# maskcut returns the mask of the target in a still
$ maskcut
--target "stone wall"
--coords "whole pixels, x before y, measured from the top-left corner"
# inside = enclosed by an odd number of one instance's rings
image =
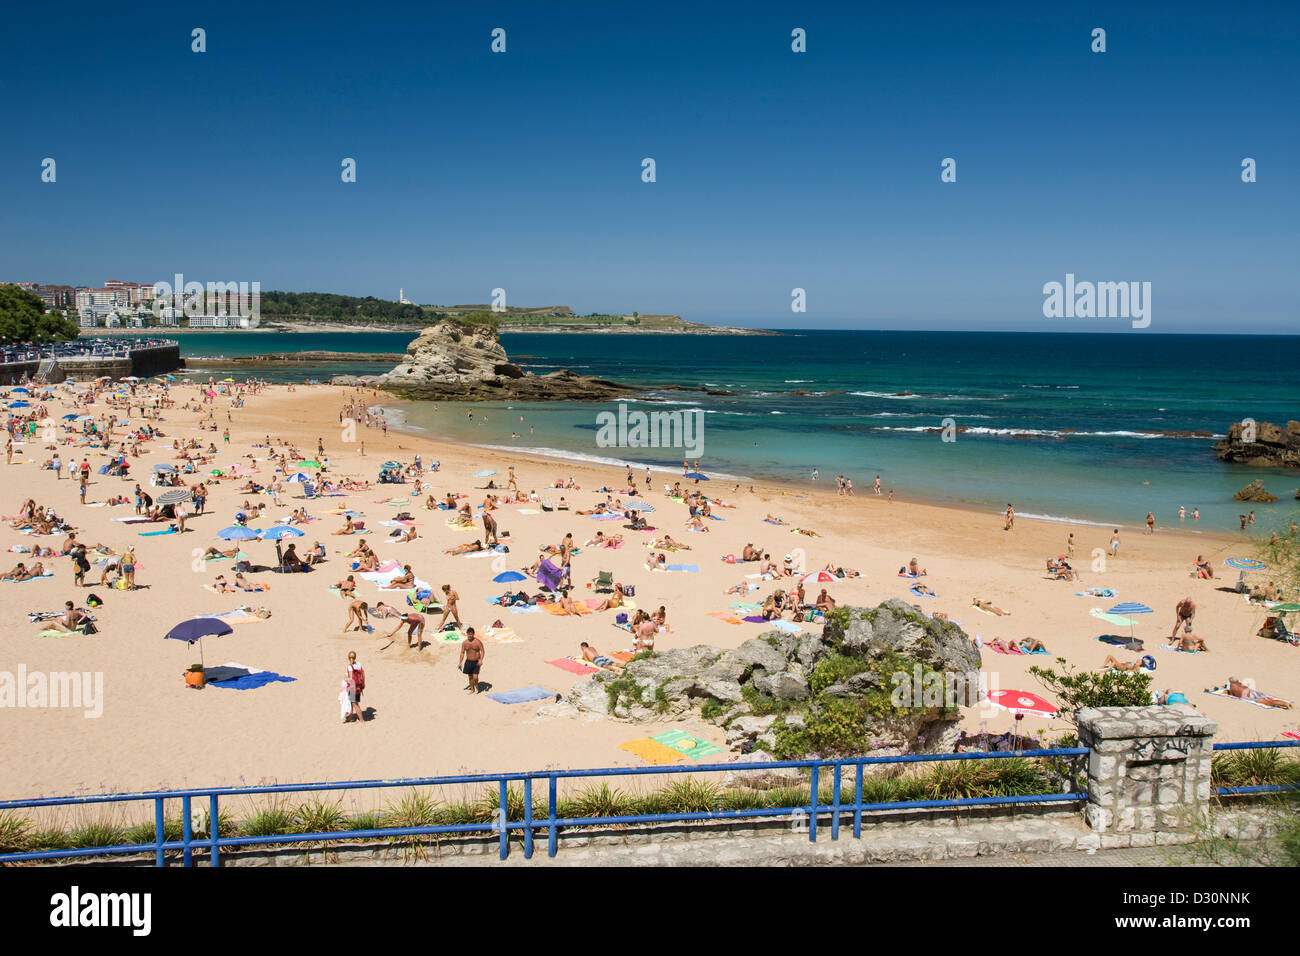
[[[1131,834],[1194,833],[1206,827],[1210,804],[1212,748],[1217,724],[1186,703],[1169,706],[1085,708],[1076,713],[1080,746],[1089,748],[1086,823],[1103,836],[1103,845],[1132,845]],[[1117,842],[1106,837],[1125,837]]]

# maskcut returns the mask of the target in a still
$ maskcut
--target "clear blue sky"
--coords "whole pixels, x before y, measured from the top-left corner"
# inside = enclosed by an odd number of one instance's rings
[[[569,304],[577,310],[668,312],[703,321],[818,327],[1080,330],[1087,322],[1042,318],[1042,285],[1072,272],[1080,279],[1153,282],[1153,331],[1294,331],[1298,328],[1300,5],[1039,3],[842,4],[383,4],[19,4],[6,9],[0,37],[0,279],[98,284],[107,279],[261,281],[263,289],[319,290],[439,303],[482,302],[503,286],[512,305]],[[790,290],[807,289],[808,313],[790,313]],[[507,29],[507,53],[489,52],[491,28]],[[956,158],[958,183],[940,183],[940,160]],[[1241,183],[1241,159],[1256,158],[1259,182]],[[808,53],[790,52],[792,28],[807,29]],[[206,28],[208,52],[190,52],[191,28]],[[357,159],[358,182],[340,182],[342,158]],[[1092,28],[1107,29],[1107,53],[1090,52]],[[57,159],[57,183],[40,182],[42,158]],[[657,183],[641,182],[641,158],[656,159]]]

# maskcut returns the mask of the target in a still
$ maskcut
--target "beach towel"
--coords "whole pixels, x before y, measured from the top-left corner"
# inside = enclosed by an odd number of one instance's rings
[[[1285,731],[1281,733],[1282,737],[1290,739],[1300,740],[1300,732],[1294,731]]]
[[[602,669],[596,665],[570,658],[562,658],[545,662],[571,673],[586,676],[597,672]]]
[[[466,636],[457,630],[435,632],[432,643],[460,644],[466,640]]]
[[[1089,588],[1079,592],[1076,592],[1076,596],[1082,596],[1098,598],[1109,598],[1117,596],[1117,592],[1107,588]]]
[[[1131,639],[1116,635],[1101,635],[1096,639],[1100,642],[1115,646],[1125,647],[1131,643]]]
[[[608,656],[613,659],[625,663],[630,662],[635,655],[629,651],[621,651],[617,652],[611,652]]]
[[[547,613],[556,616],[569,616],[570,612],[568,612],[557,603],[534,605],[539,607]],[[590,608],[582,604],[575,603],[573,606],[578,616],[587,615],[594,613]]]
[[[692,573],[699,573],[699,566],[694,564],[668,564],[666,570],[668,571],[672,571]]]
[[[179,533],[177,529],[173,528],[169,528],[164,530],[138,533],[139,536],[155,536],[175,534]]]
[[[543,613],[542,607],[537,605],[514,605],[509,608],[510,614],[520,614]]]
[[[522,643],[523,639],[511,627],[490,628],[486,628],[486,636],[490,639],[497,643],[505,644]]]
[[[760,615],[756,614],[752,615],[748,615],[742,618],[743,621],[750,623],[758,623],[762,624],[769,623],[769,621]]]
[[[905,572],[899,573],[898,577],[909,578],[917,578],[922,575]]]
[[[564,575],[562,568],[555,566],[549,558],[542,560],[538,568],[536,579],[548,590],[557,590],[563,581]]]
[[[909,588],[910,592],[918,596],[924,596],[932,598],[936,598],[938,594],[924,592],[918,589],[918,586],[914,585]]]
[[[801,633],[803,629],[796,623],[780,620],[775,620],[769,623],[776,629],[789,633]]]
[[[723,753],[723,749],[712,743],[678,730],[673,730],[650,736],[649,739],[668,747],[694,761],[698,761],[704,757]]]
[[[730,624],[739,625],[741,620],[725,612],[718,611],[720,612],[708,612],[708,616],[712,617]]]
[[[274,682],[292,682],[297,679],[272,672],[250,667],[234,662],[204,669],[205,682],[215,687],[227,689],[245,690],[258,688]]]
[[[38,578],[46,578],[54,576],[54,572],[47,570],[45,573],[20,580],[5,580],[4,583],[27,583]]]
[[[506,704],[517,704],[557,697],[555,692],[547,690],[539,686],[534,685],[507,691],[489,693],[485,696],[499,703]]]
[[[656,765],[668,764],[683,760],[685,755],[670,747],[648,737],[621,743],[618,748],[640,757],[650,763]]]

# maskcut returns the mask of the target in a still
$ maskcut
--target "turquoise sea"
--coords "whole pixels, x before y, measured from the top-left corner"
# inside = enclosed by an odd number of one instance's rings
[[[1010,501],[1021,515],[1134,527],[1152,510],[1160,526],[1178,525],[1180,505],[1189,511],[1183,526],[1218,531],[1237,529],[1243,508],[1231,494],[1256,477],[1282,499],[1274,505],[1255,505],[1258,532],[1296,511],[1300,473],[1218,463],[1210,447],[1243,416],[1278,423],[1300,417],[1300,337],[1072,334],[790,331],[777,337],[509,334],[501,338],[512,359],[538,375],[563,368],[642,386],[629,410],[697,409],[703,413],[701,468],[719,481],[777,478],[810,483],[813,468],[828,485],[841,473],[852,477],[857,494],[869,494],[876,474],[901,497],[957,503],[999,511]],[[410,403],[401,410],[409,426],[455,440],[577,459],[625,461],[680,473],[682,449],[599,447],[597,413],[616,410],[616,404],[444,404]],[[183,355],[234,355],[293,350],[403,351],[410,333],[199,334],[182,337]],[[270,373],[267,378],[306,378],[358,372],[357,366],[331,366]],[[1162,432],[1208,430],[1215,438],[1166,437]],[[671,385],[708,387],[726,396],[664,389]]]

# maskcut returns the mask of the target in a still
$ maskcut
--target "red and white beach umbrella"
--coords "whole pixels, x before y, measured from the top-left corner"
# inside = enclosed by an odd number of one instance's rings
[[[833,575],[826,571],[822,570],[804,575],[799,581],[804,584],[819,584],[836,582],[838,579]]]
[[[989,702],[1020,717],[1026,715],[1047,718],[1054,717],[1060,709],[1034,693],[1020,690],[995,690],[988,693]]]

